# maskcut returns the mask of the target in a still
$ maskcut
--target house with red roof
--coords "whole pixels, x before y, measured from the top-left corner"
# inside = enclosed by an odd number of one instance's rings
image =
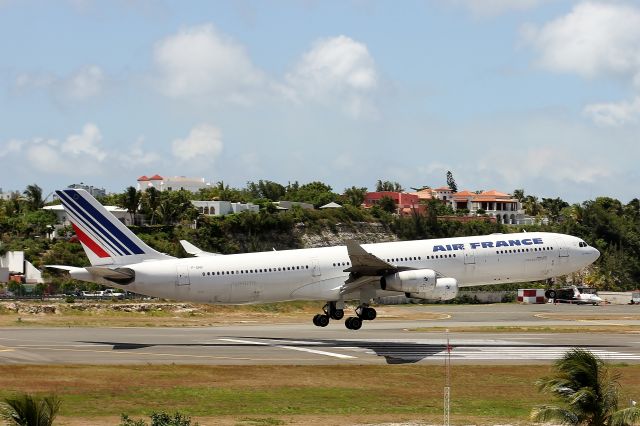
[[[196,193],[201,189],[209,187],[211,184],[205,181],[205,178],[199,178],[180,176],[166,177],[156,174],[149,177],[145,175],[141,176],[137,179],[137,189],[143,191],[153,187],[160,191],[169,191],[184,190]]]

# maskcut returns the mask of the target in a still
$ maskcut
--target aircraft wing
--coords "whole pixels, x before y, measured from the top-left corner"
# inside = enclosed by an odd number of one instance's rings
[[[351,265],[352,266],[344,271],[359,275],[363,275],[380,276],[390,272],[395,272],[398,268],[394,265],[387,262],[370,253],[366,252],[362,246],[353,240],[346,241],[347,250]]]
[[[352,240],[347,240],[346,245],[351,266],[343,271],[351,273],[341,288],[340,293],[346,294],[367,285],[379,283],[381,276],[393,273],[410,268],[399,267],[389,263],[382,259],[368,252],[359,244]]]
[[[211,256],[219,256],[223,254],[208,252],[204,251],[189,242],[185,240],[180,240],[180,243],[185,251],[186,252],[191,255],[198,257]]]

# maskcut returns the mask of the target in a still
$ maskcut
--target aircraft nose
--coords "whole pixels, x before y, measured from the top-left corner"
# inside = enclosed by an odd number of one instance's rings
[[[593,248],[594,254],[593,252],[594,256],[594,261],[598,259],[600,256],[600,252],[595,248]]]

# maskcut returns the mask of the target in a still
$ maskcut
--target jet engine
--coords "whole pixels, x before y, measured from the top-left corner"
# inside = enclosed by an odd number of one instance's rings
[[[381,277],[381,290],[404,292],[408,297],[432,300],[449,300],[455,298],[458,292],[457,280],[453,278],[437,278],[436,271],[429,269],[403,271]]]
[[[458,290],[457,280],[453,278],[438,278],[435,285],[429,291],[423,292],[412,292],[406,293],[406,297],[432,300],[437,300],[441,301],[450,300],[457,296]]]
[[[422,269],[418,270],[411,270],[398,272],[394,274],[381,277],[381,288],[384,290],[395,291],[407,293],[418,293],[430,291],[436,284],[436,271],[429,269]]]

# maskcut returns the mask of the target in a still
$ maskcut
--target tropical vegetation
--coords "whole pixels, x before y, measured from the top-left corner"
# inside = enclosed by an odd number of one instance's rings
[[[578,348],[570,350],[560,359],[555,362],[553,375],[538,380],[537,384],[540,391],[553,397],[558,403],[547,405],[541,405],[534,408],[531,413],[531,420],[538,422],[558,422],[564,425],[604,426],[627,426],[640,424],[640,408],[633,405],[626,408],[619,408],[620,402],[620,394],[619,375],[610,369],[604,361],[590,351]]]
[[[51,426],[60,408],[60,400],[54,395],[38,397],[28,394],[22,394],[7,398],[0,406],[0,416],[11,425],[28,426]]]
[[[371,223],[401,239],[435,238],[525,231],[543,231],[567,233],[582,238],[601,252],[601,257],[593,266],[572,278],[605,290],[634,290],[640,281],[640,200],[634,199],[627,203],[608,197],[600,197],[580,203],[570,204],[558,198],[538,198],[518,189],[512,192],[521,201],[526,212],[538,219],[534,226],[510,226],[490,221],[481,211],[473,221],[445,220],[445,216],[453,216],[454,212],[450,207],[436,200],[428,200],[425,213],[399,217],[394,214],[395,204],[392,198],[383,198],[379,204],[367,210],[361,207],[367,188],[352,186],[338,194],[328,185],[321,182],[281,184],[266,180],[250,182],[243,188],[233,188],[221,181],[195,194],[184,191],[159,191],[152,189],[141,192],[130,186],[122,193],[109,195],[99,200],[104,204],[118,205],[127,210],[137,225],[132,228],[143,240],[160,251],[177,256],[185,256],[178,241],[185,238],[205,250],[222,253],[236,253],[262,250],[302,248],[301,234],[318,234],[324,231],[337,233],[343,227],[354,229],[361,223]],[[26,258],[38,267],[47,264],[85,265],[87,261],[70,228],[59,231],[60,238],[48,239],[56,222],[54,213],[40,209],[48,199],[42,197],[42,190],[35,184],[27,187],[23,193],[14,193],[8,200],[0,200],[0,255],[9,250],[24,250]],[[252,202],[260,206],[259,213],[246,212],[224,216],[202,216],[189,201],[194,200],[225,200],[237,202]],[[285,212],[278,211],[272,202],[283,200],[306,202],[318,207],[333,201],[342,204],[342,209],[308,210],[297,207]],[[55,276],[52,283],[59,288],[74,288],[81,285],[62,276]],[[397,182],[379,180],[375,187],[383,190],[403,189]],[[448,177],[450,187],[455,185],[452,175]]]

